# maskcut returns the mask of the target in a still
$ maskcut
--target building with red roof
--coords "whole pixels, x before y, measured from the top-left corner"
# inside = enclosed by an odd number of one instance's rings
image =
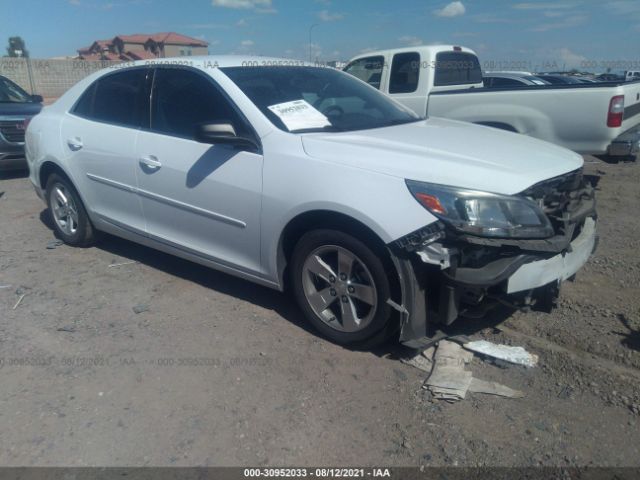
[[[204,55],[208,54],[208,42],[174,32],[161,32],[163,33],[145,34],[119,35],[109,40],[96,40],[88,47],[78,49],[78,58],[86,60],[100,60],[127,61],[181,56]]]

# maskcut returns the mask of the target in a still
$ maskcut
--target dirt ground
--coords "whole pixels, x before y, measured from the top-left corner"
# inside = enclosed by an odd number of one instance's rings
[[[0,353],[0,466],[131,466],[304,465],[630,466],[640,466],[640,171],[638,163],[609,164],[587,156],[587,171],[599,177],[600,248],[574,282],[564,285],[559,308],[552,313],[495,314],[482,321],[463,320],[452,331],[523,347],[541,356],[538,368],[498,365],[476,357],[469,367],[478,378],[497,381],[525,392],[525,399],[507,399],[474,393],[458,404],[437,403],[422,386],[426,374],[395,359],[403,350],[392,345],[373,352],[352,352],[321,339],[308,329],[288,296],[110,236],[95,248],[77,249],[64,245],[46,249],[53,236],[46,211],[24,175],[11,175],[0,181]]]

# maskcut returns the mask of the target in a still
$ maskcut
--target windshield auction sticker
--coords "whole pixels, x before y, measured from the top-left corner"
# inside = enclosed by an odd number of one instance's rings
[[[289,131],[321,128],[331,125],[326,116],[317,110],[305,100],[301,99],[274,105],[267,107],[280,118]]]

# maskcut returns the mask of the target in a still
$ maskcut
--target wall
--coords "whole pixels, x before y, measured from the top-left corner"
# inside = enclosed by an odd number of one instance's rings
[[[119,62],[99,61],[92,61],[59,59],[53,60],[49,59],[41,60],[36,59],[10,58],[0,58],[0,74],[15,82],[30,93],[41,95],[46,98],[55,98],[60,96],[73,85],[88,75],[98,70],[117,64]]]
[[[177,45],[165,44],[164,49],[164,57],[181,57],[181,50],[186,52],[190,51],[192,56],[203,55],[208,55],[208,47],[201,47],[193,46],[195,47],[181,45]]]

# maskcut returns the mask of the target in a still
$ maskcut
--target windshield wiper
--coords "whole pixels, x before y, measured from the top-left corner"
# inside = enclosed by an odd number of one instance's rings
[[[425,120],[427,118],[425,117],[419,117],[421,118],[410,119],[396,120],[389,123],[385,126],[394,126],[406,124],[410,123],[414,123]]]
[[[290,130],[290,133],[306,133],[329,132],[339,132],[344,131],[334,126],[324,126],[326,127],[321,127],[309,128]]]

